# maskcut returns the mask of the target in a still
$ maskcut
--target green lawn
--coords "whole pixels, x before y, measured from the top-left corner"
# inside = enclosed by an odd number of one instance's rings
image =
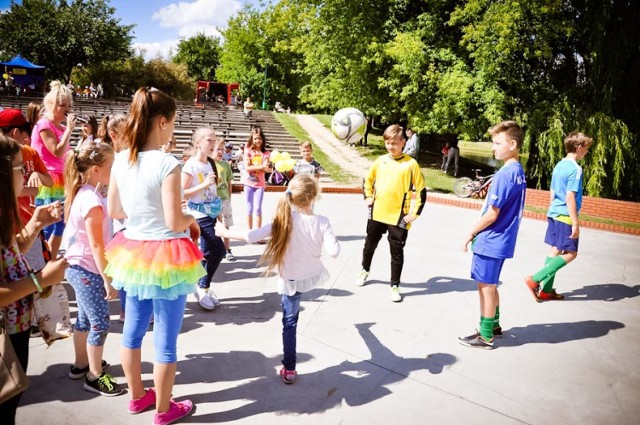
[[[452,176],[443,174],[440,170],[442,159],[440,154],[422,151],[420,155],[419,163],[426,182],[427,187],[434,191],[444,193],[453,193],[453,185],[456,179]],[[382,136],[383,130],[375,127],[368,136],[368,147],[358,146],[355,147],[361,155],[371,159],[374,159],[386,153]],[[474,155],[489,157],[493,155],[491,142],[480,142],[460,141],[459,145],[461,152],[468,153]],[[640,223],[626,222],[590,216],[585,215],[581,215],[580,218],[585,221],[610,224],[634,228],[640,228]],[[330,129],[332,115],[316,114],[312,115],[321,122],[326,128]],[[472,176],[473,174],[469,168],[461,164],[460,169],[460,175],[465,175]],[[533,212],[546,213],[546,208],[527,206],[526,209]],[[525,154],[520,157],[521,164],[526,165],[527,155]]]

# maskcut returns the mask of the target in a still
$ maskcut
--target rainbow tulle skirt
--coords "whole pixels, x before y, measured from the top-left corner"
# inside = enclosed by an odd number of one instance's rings
[[[44,205],[49,204],[56,201],[63,201],[65,197],[64,188],[64,184],[63,173],[48,171],[53,180],[53,186],[49,187],[41,186],[36,197],[36,205]]]
[[[188,238],[161,240],[131,240],[124,237],[123,232],[119,232],[107,246],[105,254],[108,264],[104,272],[113,279],[112,285],[117,289],[124,289],[128,296],[134,296],[140,299],[165,299],[172,300],[184,295],[194,292],[196,281],[207,273],[201,263],[203,255],[196,245]]]

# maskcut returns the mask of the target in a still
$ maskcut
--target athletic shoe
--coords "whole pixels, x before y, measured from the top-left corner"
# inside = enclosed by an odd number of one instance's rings
[[[530,291],[536,302],[540,302],[540,300],[538,296],[538,292],[540,291],[540,286],[537,282],[533,281],[532,276],[527,276],[525,279],[525,283],[527,287]]]
[[[69,377],[70,378],[75,380],[80,379],[86,376],[90,369],[88,364],[85,368],[80,368],[74,365],[70,366],[70,371],[68,375]],[[103,372],[109,367],[109,364],[104,360],[103,359],[101,364]]]
[[[473,348],[479,348],[489,350],[493,349],[493,342],[494,338],[488,341],[481,336],[476,334],[477,335],[473,335],[466,337],[459,337],[458,342],[462,345]]]
[[[94,380],[91,380],[88,376],[85,378],[84,387],[85,390],[109,397],[118,395],[123,394],[125,390],[120,386],[112,376],[104,372]]]
[[[295,381],[297,376],[297,372],[295,370],[291,371],[292,370],[287,370],[283,367],[280,371],[280,375],[282,379],[285,384],[293,384]]]
[[[400,293],[399,286],[397,285],[392,285],[391,288],[390,293],[391,291],[391,295],[390,297],[393,302],[400,302],[402,299],[402,297]]]
[[[33,338],[40,337],[43,335],[37,326],[31,326],[30,333],[30,337]]]
[[[215,304],[209,292],[208,288],[202,288],[198,287],[194,295],[201,307],[207,310],[215,310]]]
[[[236,257],[232,254],[231,250],[228,250],[226,256],[226,260],[230,262],[234,262],[236,261]]]
[[[189,415],[193,408],[193,403],[189,400],[185,400],[181,402],[176,402],[171,399],[169,410],[165,412],[160,413],[156,413],[154,417],[154,425],[167,425],[175,422]]]
[[[210,289],[209,288],[208,292],[211,299],[214,305],[217,307],[221,305],[221,303],[218,298],[216,294]]]
[[[548,293],[541,290],[538,294],[538,298],[539,302],[545,301],[558,300],[563,300],[564,296],[560,294],[556,293],[555,289],[551,291],[553,292]]]
[[[132,414],[137,414],[142,412],[155,405],[156,401],[156,394],[154,388],[149,388],[146,392],[144,396],[138,399],[132,400],[129,401],[128,411]]]
[[[462,340],[469,341],[474,339],[481,335],[480,334],[477,329],[474,334],[464,337],[460,337],[457,339]],[[502,328],[500,327],[494,327],[493,330],[493,337],[495,338],[499,338],[503,336]]]
[[[360,273],[358,277],[355,281],[356,286],[364,286],[369,276],[369,272],[363,269]]]

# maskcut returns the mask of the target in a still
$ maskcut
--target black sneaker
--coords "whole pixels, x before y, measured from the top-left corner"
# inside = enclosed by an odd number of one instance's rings
[[[481,335],[476,335],[475,337],[471,336],[467,337],[459,337],[458,340],[459,343],[465,346],[473,348],[479,348],[489,350],[493,349],[493,338],[487,342]]]
[[[501,327],[499,326],[493,328],[493,337],[497,337],[499,338],[503,336],[503,332]]]
[[[69,375],[68,373],[69,378],[77,380],[83,378],[89,371],[90,370],[89,365],[83,368],[76,367],[75,365],[70,366],[70,370]],[[102,360],[102,367],[103,373],[109,366],[109,364],[104,360]]]
[[[99,377],[94,380],[90,380],[88,376],[85,378],[84,387],[85,390],[109,397],[118,395],[123,394],[125,390],[120,386],[112,376],[108,374],[103,372]]]

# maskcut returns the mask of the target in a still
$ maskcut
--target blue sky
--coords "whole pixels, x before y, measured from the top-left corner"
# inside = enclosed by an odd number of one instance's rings
[[[147,59],[160,55],[166,58],[171,48],[175,50],[180,37],[189,38],[200,31],[208,35],[219,36],[217,28],[224,27],[229,18],[245,4],[249,4],[259,7],[261,0],[184,0],[180,1],[162,0],[147,1],[127,0],[111,0],[110,4],[116,9],[116,17],[121,19],[122,24],[135,24],[133,44],[135,48],[144,50]],[[0,0],[0,11],[9,8],[11,0]]]

